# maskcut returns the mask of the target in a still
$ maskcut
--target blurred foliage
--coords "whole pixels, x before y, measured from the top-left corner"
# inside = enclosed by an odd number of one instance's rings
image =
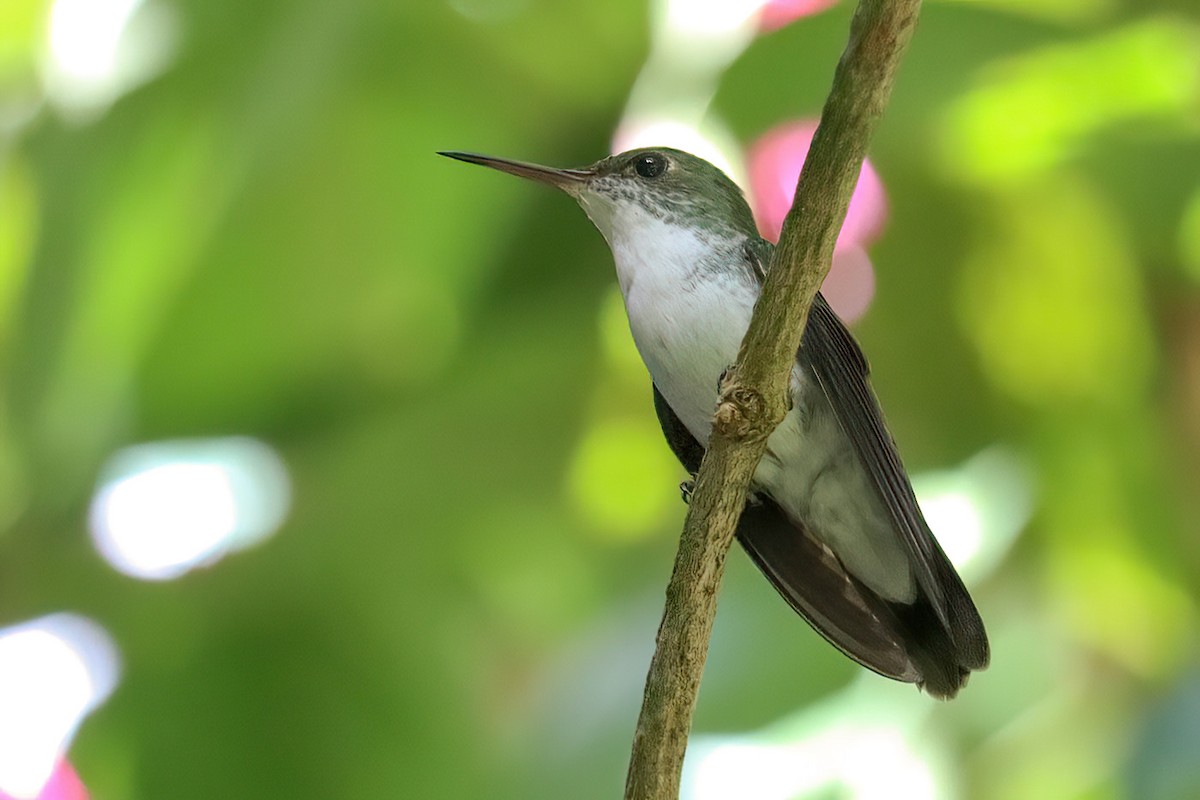
[[[571,166],[602,156],[649,47],[649,9],[633,0],[583,4],[530,0],[375,2],[145,0],[129,27],[171,49],[156,68],[81,103],[47,76],[47,0],[5,0],[0,22],[0,626],[63,608],[89,615],[110,629],[126,660],[122,686],[80,732],[70,756],[95,797],[616,797],[683,507],[676,502],[679,474],[654,426],[648,384],[625,335],[607,247],[575,207],[558,195],[434,157],[436,149],[463,148]],[[872,153],[893,213],[874,255],[879,293],[859,329],[887,415],[912,472],[951,468],[999,443],[1031,465],[1035,515],[1006,561],[973,589],[995,640],[994,663],[954,703],[922,711],[948,755],[948,797],[1178,800],[1200,796],[1192,746],[1197,738],[1197,604],[1200,587],[1200,12],[1186,0],[930,1]],[[292,473],[292,517],[272,542],[170,583],[143,583],[113,572],[91,548],[86,515],[102,462],[119,447],[145,440],[251,434],[275,445]],[[699,732],[752,732],[837,692],[861,672],[800,623],[740,554],[732,556],[696,726]],[[756,39],[720,79],[712,108],[745,144],[777,122],[818,113],[851,13],[845,4]],[[867,675],[889,699],[916,692]]]

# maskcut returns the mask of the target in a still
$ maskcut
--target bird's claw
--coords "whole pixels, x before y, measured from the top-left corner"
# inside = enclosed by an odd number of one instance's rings
[[[681,497],[684,503],[690,505],[691,499],[695,490],[695,474],[691,478],[680,483],[679,488],[681,493]]]
[[[733,368],[732,364],[721,371],[717,381],[717,392],[719,396],[722,393],[725,380]]]

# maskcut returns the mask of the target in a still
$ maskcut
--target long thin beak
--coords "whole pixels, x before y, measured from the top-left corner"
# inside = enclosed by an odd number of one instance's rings
[[[440,151],[440,155],[466,162],[485,166],[518,176],[547,184],[568,192],[577,191],[590,178],[594,176],[594,171],[582,169],[558,169],[525,162],[457,151]]]

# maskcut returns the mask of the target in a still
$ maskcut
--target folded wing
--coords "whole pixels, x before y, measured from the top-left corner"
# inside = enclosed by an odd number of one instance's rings
[[[894,679],[916,683],[937,697],[953,697],[972,670],[985,668],[990,657],[984,626],[966,589],[925,523],[869,382],[867,362],[848,331],[819,293],[813,305],[797,362],[818,381],[890,517],[894,531],[906,553],[918,587],[917,596],[911,604],[885,600],[853,576],[830,549],[792,519],[768,496],[745,509],[736,533],[744,548],[786,601],[831,643],[860,664]],[[670,446],[690,473],[698,470],[703,451],[655,387],[655,409]],[[761,279],[772,245],[760,240],[747,246],[747,268]]]

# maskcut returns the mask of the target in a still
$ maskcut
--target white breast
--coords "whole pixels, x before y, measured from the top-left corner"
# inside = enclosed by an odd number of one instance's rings
[[[731,239],[709,239],[689,229],[676,227],[637,209],[638,223],[610,239],[633,338],[656,386],[692,434],[703,444],[708,442],[721,372],[732,364],[749,321],[758,288],[731,263],[718,271],[712,263],[713,257],[741,258],[741,243]]]

